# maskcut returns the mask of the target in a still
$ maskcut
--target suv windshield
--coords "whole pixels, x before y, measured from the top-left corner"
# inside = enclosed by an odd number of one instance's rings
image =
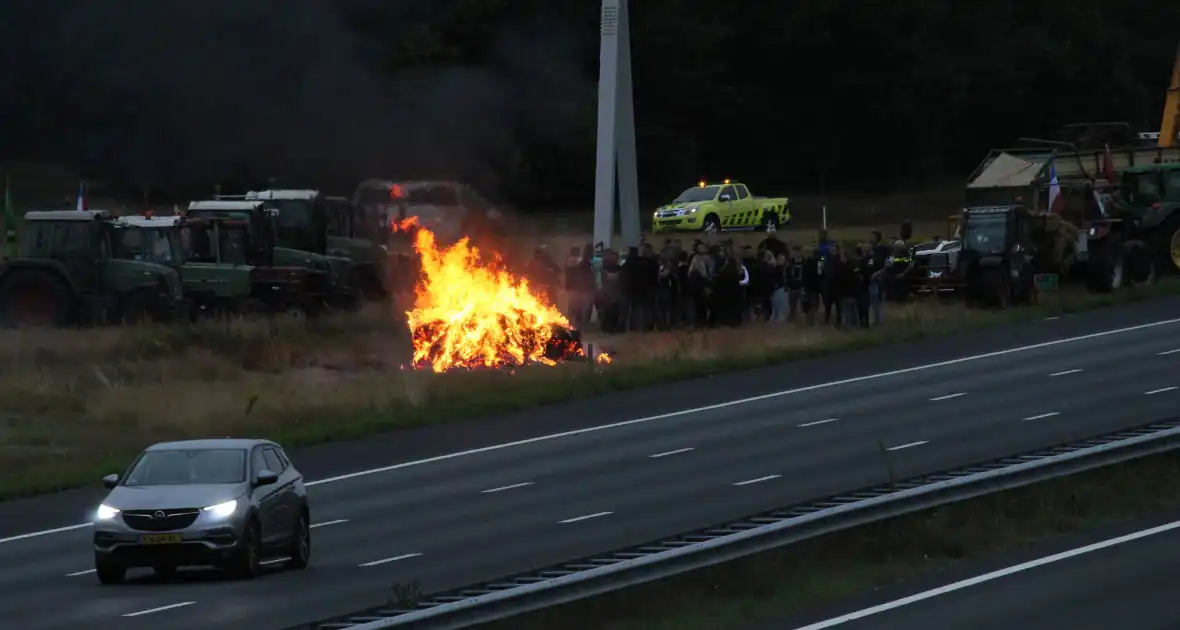
[[[202,484],[231,484],[244,482],[246,478],[246,451],[242,449],[178,449],[172,450],[148,451],[142,454],[125,477],[122,485],[134,487],[145,486]]]
[[[967,215],[966,226],[962,234],[962,244],[965,249],[981,253],[990,254],[999,253],[1003,251],[1006,235],[1006,225],[1007,215],[1003,214]]]
[[[113,254],[116,259],[133,260],[171,266],[183,263],[183,254],[175,230],[166,228],[125,227],[115,230],[113,237]]]
[[[681,203],[711,201],[716,197],[719,191],[719,186],[708,186],[704,187],[695,187],[687,189],[676,198],[672,203]]]

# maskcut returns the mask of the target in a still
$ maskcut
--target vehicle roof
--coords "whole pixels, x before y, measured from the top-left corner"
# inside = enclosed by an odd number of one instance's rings
[[[296,200],[313,199],[319,195],[319,191],[310,189],[271,189],[273,190],[255,191],[248,191],[244,197],[248,200]]]
[[[1137,174],[1165,170],[1173,170],[1180,169],[1180,162],[1162,162],[1142,165],[1123,169],[1122,173],[1129,174]]]
[[[171,227],[179,224],[181,217],[173,215],[158,216],[130,215],[116,218],[116,224],[142,228]]]
[[[109,218],[114,215],[109,211],[103,210],[51,210],[47,211],[30,211],[25,214],[25,219],[35,221],[39,220],[46,221],[90,221]]]
[[[148,447],[145,451],[151,451],[217,449],[249,449],[258,445],[278,445],[268,440],[247,438],[218,438],[214,439],[198,439],[158,443]]]
[[[263,202],[256,200],[204,200],[190,202],[187,210],[212,210],[235,211],[251,211],[259,209],[263,206]]]

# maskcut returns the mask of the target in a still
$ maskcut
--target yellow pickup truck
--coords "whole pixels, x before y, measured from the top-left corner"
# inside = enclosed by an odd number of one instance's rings
[[[779,228],[790,223],[791,217],[788,198],[765,198],[752,196],[746,185],[726,179],[721,184],[709,184],[703,181],[681,193],[674,201],[657,209],[653,214],[652,232],[697,231],[718,232],[724,230],[745,230]]]

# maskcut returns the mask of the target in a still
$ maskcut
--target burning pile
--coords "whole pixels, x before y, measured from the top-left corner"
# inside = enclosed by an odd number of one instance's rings
[[[421,278],[416,287],[413,308],[406,313],[413,344],[413,366],[441,372],[457,368],[508,367],[534,363],[553,365],[561,361],[585,356],[578,332],[571,328],[567,319],[528,286],[527,280],[517,278],[503,268],[497,259],[487,263],[466,238],[449,247],[440,248],[433,232],[419,226],[414,235],[414,246],[421,259]],[[412,217],[395,228],[408,231],[414,224]],[[597,361],[609,362],[607,355],[598,355]]]

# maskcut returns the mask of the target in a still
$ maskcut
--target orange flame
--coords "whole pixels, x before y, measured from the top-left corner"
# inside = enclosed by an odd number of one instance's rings
[[[418,225],[418,219],[416,216],[412,216],[405,219],[399,223],[394,219],[391,220],[391,231],[395,233],[402,232],[408,232],[413,227]]]
[[[561,331],[571,329],[567,318],[529,287],[527,280],[515,277],[503,268],[498,257],[489,264],[465,237],[453,245],[440,249],[430,229],[419,228],[415,236],[415,248],[421,258],[422,278],[416,287],[413,309],[406,312],[413,343],[413,364],[441,372],[456,368],[495,367],[533,363],[555,365],[558,361],[546,355],[551,347],[560,347],[564,356],[585,356],[580,343],[555,337]],[[394,226],[395,230],[407,230],[416,223],[412,217]],[[595,358],[601,363],[611,361],[605,353]]]

